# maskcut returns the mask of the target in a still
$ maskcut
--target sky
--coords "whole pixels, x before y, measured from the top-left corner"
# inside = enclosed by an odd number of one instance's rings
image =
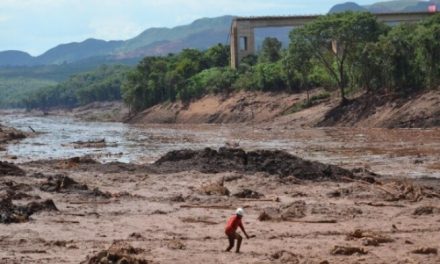
[[[171,27],[188,24],[199,18],[206,17],[215,17],[225,15],[249,16],[280,15],[324,14],[334,5],[348,0],[337,1],[325,0],[172,0],[0,0],[0,51],[9,50],[21,50],[37,56],[62,43],[79,42],[89,38],[94,38],[108,40],[125,40],[134,37],[150,27]],[[379,0],[357,0],[357,4],[364,5],[371,4]]]

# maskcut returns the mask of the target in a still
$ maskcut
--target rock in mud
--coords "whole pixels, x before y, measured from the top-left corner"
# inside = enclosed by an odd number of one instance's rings
[[[354,176],[352,172],[333,165],[328,165],[317,162],[304,160],[300,158],[283,151],[261,150],[246,152],[241,149],[221,148],[217,151],[210,148],[206,148],[202,150],[180,150],[168,152],[153,164],[161,172],[176,172],[193,170],[197,170],[206,173],[215,173],[231,171],[250,173],[262,172],[283,177],[290,176],[305,180],[342,180],[344,177],[353,178]]]
[[[25,172],[17,166],[11,163],[7,162],[0,161],[0,176],[4,176],[8,175],[13,176],[21,176],[25,175]]]
[[[154,263],[147,260],[139,258],[135,256],[143,252],[143,249],[135,248],[128,244],[124,243],[114,243],[108,250],[104,250],[89,258],[85,261],[81,262],[81,264],[99,264],[108,263],[123,264],[121,263],[128,264],[145,264]]]
[[[0,223],[6,224],[27,222],[32,214],[42,211],[59,211],[52,200],[46,200],[42,202],[32,202],[24,206],[18,206],[13,204],[10,198],[6,198],[1,200],[0,201]]]

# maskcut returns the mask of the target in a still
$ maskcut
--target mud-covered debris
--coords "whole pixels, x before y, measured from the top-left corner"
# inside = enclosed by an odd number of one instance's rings
[[[104,250],[98,253],[94,256],[90,257],[85,261],[81,262],[81,264],[99,264],[108,263],[123,264],[121,263],[128,264],[145,264],[154,263],[147,260],[137,257],[136,255],[140,254],[144,251],[139,248],[135,248],[130,245],[126,243],[120,243],[113,243],[108,250]]]
[[[85,184],[81,184],[77,182],[69,177],[64,175],[55,175],[49,177],[46,182],[41,185],[40,188],[42,191],[51,192],[74,191],[83,190],[88,190],[88,186]]]
[[[264,195],[258,192],[248,189],[244,189],[232,195],[238,198],[249,198],[258,199],[262,197],[264,197]]]
[[[47,181],[41,184],[40,187],[41,190],[47,192],[54,192],[77,193],[86,195],[97,196],[106,198],[110,198],[112,195],[107,192],[103,192],[97,188],[90,190],[88,186],[84,184],[79,183],[67,176],[59,174],[60,175],[56,175],[48,177]]]
[[[145,239],[144,236],[143,237],[140,233],[134,232],[135,233],[131,233],[129,236],[129,238],[138,240],[142,240]]]
[[[0,200],[0,223],[8,224],[13,223],[20,223],[28,221],[30,216],[35,213],[42,211],[58,211],[53,201],[49,199],[42,202],[32,202],[26,205],[22,206],[18,206],[12,203],[12,201],[9,197],[4,199]]]
[[[4,187],[0,189],[4,189],[16,191],[23,191],[27,192],[32,191],[33,188],[29,185],[24,183],[18,183],[14,181],[5,181],[1,183]]]
[[[98,162],[90,157],[86,156],[82,157],[73,157],[68,159],[67,162],[79,164],[98,164]]]
[[[262,211],[258,217],[258,220],[261,221],[268,221],[272,220],[272,218],[268,213],[267,211],[263,211],[263,213]]]
[[[194,170],[209,173],[214,173],[232,171],[247,173],[264,172],[274,175],[278,175],[282,177],[291,176],[304,180],[342,180],[345,178],[353,178],[354,176],[352,172],[333,165],[329,165],[317,162],[305,160],[283,151],[261,150],[246,152],[241,149],[221,148],[217,151],[210,148],[206,148],[202,150],[180,150],[168,152],[153,164],[160,172],[176,172]]]
[[[200,191],[202,194],[211,195],[220,195],[229,196],[230,192],[224,185],[222,180],[221,182],[214,182],[205,184],[200,187]]]
[[[199,216],[197,217],[186,217],[180,218],[182,222],[187,223],[202,223],[210,225],[215,225],[219,223],[215,221],[208,217],[204,216]]]
[[[186,245],[180,240],[176,239],[174,239],[170,240],[167,244],[167,246],[169,249],[176,250],[182,250],[186,249]]]
[[[180,194],[170,197],[170,201],[173,202],[177,202],[182,203],[180,202],[185,202],[185,199],[182,194]]]
[[[258,218],[261,221],[287,221],[295,219],[304,218],[306,215],[306,204],[303,200],[299,200],[288,204],[281,205],[279,208],[273,207],[268,207],[263,210],[260,214]]]
[[[347,255],[345,256],[356,254],[366,254],[368,253],[365,249],[357,247],[342,246],[338,246],[336,245],[331,251],[330,253],[333,255]]]
[[[26,136],[23,132],[17,131],[13,131],[8,133],[8,139],[11,140],[15,140],[22,139],[26,138]]]
[[[327,197],[332,198],[337,198],[341,197],[346,196],[352,193],[353,192],[349,189],[345,188],[339,188],[341,189],[334,190],[327,193]]]
[[[72,143],[74,146],[74,148],[103,148],[107,146],[106,141],[105,139],[97,139],[97,140],[79,141],[72,142]]]
[[[427,247],[421,247],[416,249],[412,251],[411,252],[411,253],[418,254],[433,254],[437,255],[438,253],[438,252],[437,248]]]
[[[286,220],[294,218],[302,218],[306,216],[306,205],[305,201],[301,200],[299,200],[289,204],[283,205],[281,207],[281,219]]]
[[[244,177],[241,175],[229,175],[225,177],[224,180],[225,182],[229,182],[241,179]]]
[[[281,250],[276,252],[271,255],[271,259],[279,263],[280,263],[299,264],[302,257],[301,255],[298,255],[291,252],[285,250]]]
[[[379,232],[367,230],[365,230],[357,229],[352,232],[351,232],[346,236],[346,240],[350,240],[363,239],[363,244],[366,245],[371,245],[375,246],[380,244],[383,243],[389,243],[394,241],[395,240],[390,237],[379,233]]]
[[[0,161],[0,176],[4,176],[8,175],[13,176],[21,176],[25,175],[25,171],[24,171],[17,166],[13,164],[8,162]]]
[[[424,191],[423,187],[409,180],[394,180],[380,186],[380,190],[385,191],[385,200],[389,201],[410,200],[408,201],[416,202],[422,200],[428,193]]]
[[[420,206],[422,207],[418,207],[414,210],[413,215],[428,215],[440,213],[440,208],[435,207],[431,206]]]

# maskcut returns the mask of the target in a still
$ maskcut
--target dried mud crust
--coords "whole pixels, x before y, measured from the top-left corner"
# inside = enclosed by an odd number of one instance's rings
[[[157,168],[161,172],[176,172],[193,170],[197,170],[201,172],[214,173],[233,171],[247,173],[264,172],[273,175],[278,175],[282,177],[293,176],[299,179],[306,180],[341,180],[345,178],[355,178],[354,174],[350,171],[333,165],[329,165],[318,162],[305,160],[283,151],[259,150],[246,152],[242,149],[226,148],[220,148],[218,151],[210,148],[206,148],[202,150],[189,150],[189,149],[173,151],[169,152],[154,163],[153,167]]]

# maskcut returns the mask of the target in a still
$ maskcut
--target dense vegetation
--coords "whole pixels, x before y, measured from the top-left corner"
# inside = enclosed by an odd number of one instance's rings
[[[67,81],[54,85],[42,88],[29,95],[26,99],[22,100],[21,104],[28,109],[33,108],[38,108],[45,109],[53,107],[73,107],[86,104],[97,101],[104,101],[121,100],[121,85],[129,69],[127,66],[115,65],[117,66],[102,66],[93,71],[74,75],[70,77]]]
[[[23,102],[30,94],[35,92],[42,88],[56,84],[56,82],[51,80],[37,79],[20,77],[12,78],[8,78],[0,77],[0,108],[6,108],[23,107]]]
[[[133,111],[139,111],[160,102],[178,99],[186,101],[196,98],[208,93],[230,92],[240,90],[279,91],[296,92],[319,86],[331,89],[335,88],[339,89],[342,101],[346,100],[347,92],[363,89],[372,93],[387,93],[406,94],[425,89],[436,89],[440,84],[440,15],[436,15],[427,20],[415,25],[402,24],[392,27],[380,23],[370,13],[356,13],[349,12],[323,16],[301,28],[292,31],[290,35],[290,44],[287,50],[282,50],[280,41],[268,37],[263,43],[259,56],[251,56],[244,58],[239,69],[233,70],[228,67],[228,47],[220,45],[215,46],[204,52],[188,49],[179,54],[166,57],[146,57],[128,76],[127,80],[123,85],[123,98]]]

